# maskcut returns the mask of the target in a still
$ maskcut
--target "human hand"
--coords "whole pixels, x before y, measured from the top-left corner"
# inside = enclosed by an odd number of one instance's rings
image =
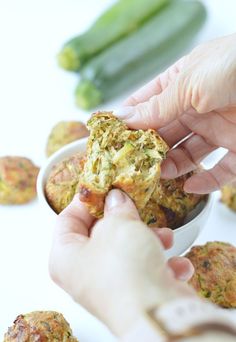
[[[162,244],[166,249],[171,247],[173,238],[171,230],[165,228],[161,229],[149,229],[140,219],[137,211],[133,203],[128,196],[118,190],[112,190],[108,195],[105,206],[104,218],[95,223],[92,217],[76,195],[70,205],[58,216],[50,258],[49,267],[51,276],[56,283],[66,291],[79,303],[105,323],[112,331],[118,335],[125,333],[144,311],[166,301],[182,296],[194,295],[189,287],[175,278],[187,280],[193,275],[193,267],[188,259],[177,257],[170,259],[167,266],[164,258]]]
[[[125,103],[125,107],[114,113],[126,122],[130,128],[141,129],[156,128],[171,148],[177,144],[180,144],[169,151],[167,158],[162,165],[162,178],[175,178],[196,168],[200,161],[219,146],[228,149],[228,153],[210,170],[206,170],[194,175],[186,181],[184,188],[186,192],[192,192],[201,194],[213,191],[236,178],[236,33],[201,45],[196,48],[188,55],[184,57],[131,96]]]

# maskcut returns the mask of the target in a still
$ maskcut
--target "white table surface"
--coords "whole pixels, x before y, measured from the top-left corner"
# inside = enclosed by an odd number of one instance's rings
[[[64,0],[0,0],[0,116],[1,120],[0,131],[0,155],[26,155],[40,165],[45,161],[44,148],[47,136],[52,126],[59,120],[77,119],[86,121],[88,114],[76,108],[73,101],[73,92],[78,77],[59,69],[55,61],[55,56],[64,41],[86,28],[91,22],[111,1],[107,0]],[[105,327],[76,304],[50,280],[47,269],[47,264],[54,218],[36,201],[28,205],[11,207],[0,207],[0,341],[7,328],[18,314],[36,310],[56,310],[62,312],[71,324],[74,332],[81,342],[110,342],[114,340]],[[196,39],[196,43],[236,31],[235,13],[236,9],[236,0],[206,0],[205,2],[209,10],[208,20],[203,30]],[[205,229],[195,243],[203,243],[210,240],[221,240],[236,243],[236,215],[230,211],[217,201]],[[120,104],[121,98],[101,108],[113,108]]]

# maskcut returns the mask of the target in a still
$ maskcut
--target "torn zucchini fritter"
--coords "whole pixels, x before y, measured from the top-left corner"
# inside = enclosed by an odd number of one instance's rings
[[[223,203],[228,207],[234,211],[236,211],[236,182],[233,183],[229,184],[228,184],[224,186],[221,190],[221,199],[222,203]]]
[[[55,212],[59,214],[72,200],[77,190],[77,186],[79,181],[80,175],[82,171],[85,160],[85,156],[80,153],[76,154],[54,166],[47,180],[45,187],[45,193],[47,200],[51,207]]]
[[[151,227],[169,227],[174,229],[183,224],[186,216],[205,196],[185,193],[183,189],[184,183],[193,173],[193,171],[176,179],[168,180],[159,179],[160,175],[160,164],[167,150],[167,146],[159,136],[153,131],[129,130],[123,122],[117,119],[110,113],[100,113],[93,116],[88,123],[91,132],[87,147],[87,157],[82,159],[80,154],[71,157],[55,166],[46,182],[45,193],[49,203],[56,213],[60,213],[71,201],[75,193],[79,192],[81,200],[86,203],[90,211],[95,217],[103,216],[104,200],[109,190],[114,187],[123,190],[134,200],[142,220]]]
[[[197,292],[200,296],[208,299],[214,303],[226,308],[236,308],[236,249],[232,244],[221,242],[209,242],[204,245],[192,247],[190,251],[186,256],[193,264],[195,271],[193,276],[190,280],[189,283]]]
[[[139,213],[142,220],[151,227],[168,227],[174,229],[182,225],[186,217],[196,206],[199,202],[205,199],[205,196],[185,193],[183,189],[184,182],[193,174],[193,171],[176,179],[166,180],[160,179],[151,197],[143,209],[139,209]],[[45,190],[45,194],[49,204],[55,212],[59,214],[71,201],[74,195],[78,190],[78,186],[86,157],[80,154],[76,154],[54,166],[46,183]]]
[[[57,341],[66,342],[78,342],[78,339],[73,336],[72,331],[68,323],[65,319],[62,314],[52,311],[36,311],[23,315],[19,315],[14,322],[12,327],[8,328],[8,332],[4,336],[4,342],[53,342]]]
[[[36,197],[36,181],[39,170],[39,168],[33,164],[33,162],[27,158],[23,157],[15,156],[6,156],[0,158],[0,204],[23,204],[28,202],[32,200]]]
[[[107,194],[111,188],[117,188],[122,190],[127,193],[134,202],[138,210],[143,209],[150,199],[155,189],[160,177],[160,166],[161,162],[165,157],[168,147],[159,135],[155,131],[150,129],[146,131],[140,130],[131,130],[121,121],[113,116],[111,112],[101,112],[92,116],[87,125],[90,132],[87,147],[87,158],[80,178],[79,191],[81,201],[86,203],[92,215],[98,218],[102,217],[104,208],[104,201]]]

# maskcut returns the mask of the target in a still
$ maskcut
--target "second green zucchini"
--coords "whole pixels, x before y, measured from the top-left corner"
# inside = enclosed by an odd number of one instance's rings
[[[171,0],[118,0],[96,20],[90,28],[82,34],[68,41],[59,53],[58,58],[59,65],[66,70],[76,71],[80,69],[82,65],[94,56],[115,42],[127,35],[131,32],[136,30],[148,19]]]
[[[202,3],[198,1],[179,1],[173,1],[155,16],[143,25],[140,29],[129,36],[118,42],[90,61],[82,68],[81,73],[82,78],[76,90],[76,102],[78,106],[84,109],[90,109],[97,106],[101,103],[111,99],[126,90],[160,71],[160,69],[172,62],[187,46],[193,37],[202,25],[206,17],[206,10]]]

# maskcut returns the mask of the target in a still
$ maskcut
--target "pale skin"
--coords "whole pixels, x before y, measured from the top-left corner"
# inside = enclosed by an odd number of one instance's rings
[[[137,320],[140,315],[147,309],[182,296],[195,296],[186,284],[179,281],[189,279],[193,271],[192,265],[184,258],[175,258],[166,263],[163,254],[163,248],[169,248],[172,243],[172,232],[167,229],[150,229],[141,222],[133,202],[124,194],[117,190],[112,190],[106,198],[104,218],[95,222],[76,195],[71,204],[58,216],[50,259],[50,272],[53,280],[82,305],[106,324],[110,330],[118,336],[123,336]],[[213,150],[221,146],[228,149],[227,155],[212,169],[193,176],[185,182],[185,190],[190,192],[207,193],[215,190],[236,177],[236,34],[201,45],[130,97],[123,108],[117,113],[133,128],[156,128],[171,147],[186,137],[185,141],[168,153],[168,157],[162,166],[162,177],[169,178],[176,177],[195,168],[198,163]]]
[[[193,176],[185,182],[185,191],[203,194],[217,190],[225,184],[232,181],[236,178],[236,33],[201,45],[194,49],[190,54],[183,57],[168,69],[129,97],[122,108],[115,113],[132,128],[139,129],[156,128],[171,148],[185,138],[187,139],[168,153],[168,157],[162,166],[162,178],[175,178],[194,169],[208,154],[220,147],[226,148],[228,152],[212,169]]]
[[[112,190],[107,197],[105,207],[104,218],[96,222],[76,194],[71,204],[58,216],[50,259],[50,271],[52,279],[67,292],[79,303],[105,323],[116,335],[122,336],[146,309],[182,295],[187,296],[193,296],[192,292],[183,281],[189,279],[193,272],[193,267],[187,258],[174,257],[166,263],[163,254],[163,248],[169,249],[173,242],[172,231],[166,228],[149,229],[140,219],[136,207],[127,195],[118,190]]]

